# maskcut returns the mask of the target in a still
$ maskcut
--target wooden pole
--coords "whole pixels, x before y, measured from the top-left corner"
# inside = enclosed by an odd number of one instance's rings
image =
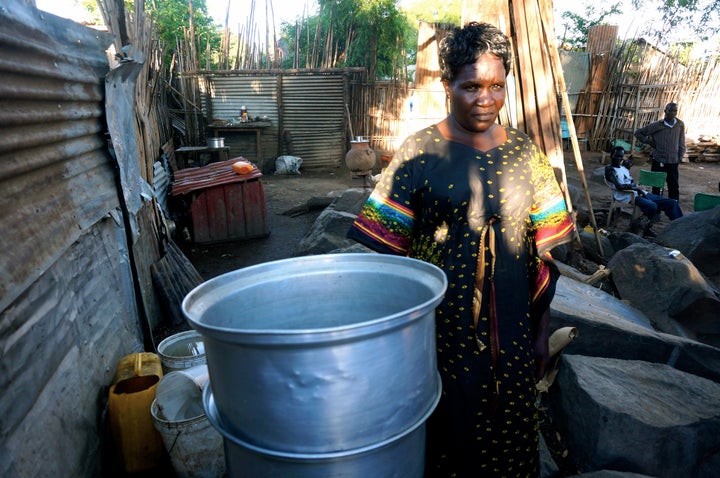
[[[546,36],[551,39],[547,42],[550,52],[551,61],[556,74],[558,85],[561,92],[563,107],[567,121],[574,156],[589,212],[589,217],[595,233],[596,241],[600,255],[604,255],[598,229],[593,210],[590,196],[584,172],[584,167],[581,154],[579,148],[576,131],[574,125],[566,86],[557,48],[555,44],[554,38],[548,35],[546,30]],[[544,25],[552,25],[552,15],[553,13],[548,1],[543,9],[541,7],[541,13]],[[575,227],[577,241],[579,241],[579,233]]]

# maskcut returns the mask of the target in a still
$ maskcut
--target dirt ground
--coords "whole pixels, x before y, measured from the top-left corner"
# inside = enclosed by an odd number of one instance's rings
[[[300,175],[266,175],[261,178],[267,206],[270,234],[263,238],[208,245],[201,245],[179,242],[180,247],[201,275],[206,280],[226,272],[260,263],[292,257],[297,245],[309,230],[322,209],[315,209],[294,216],[282,214],[305,203],[312,198],[328,196],[362,184],[352,179],[346,169],[340,168],[329,172],[304,172]],[[680,164],[680,204],[685,214],[692,212],[694,195],[698,192],[717,193],[720,180],[720,163],[691,163]],[[584,177],[594,210],[606,210],[609,205],[609,191],[595,171],[604,166],[602,152],[583,152]],[[565,166],[568,183],[583,191],[583,186],[575,160],[571,152],[566,152]],[[633,168],[633,176],[637,179],[640,169],[649,169],[649,164],[636,162]],[[617,229],[627,229],[629,224],[628,218],[621,218]],[[655,229],[661,229],[668,221],[663,215],[663,220]],[[588,209],[583,194],[583,203],[575,207]],[[605,227],[604,219],[598,221],[601,228]]]
[[[267,237],[223,243],[203,245],[193,244],[180,241],[180,247],[202,277],[206,280],[226,272],[261,263],[292,257],[297,245],[310,229],[318,215],[323,211],[319,208],[306,212],[289,215],[283,213],[304,205],[312,198],[338,194],[352,186],[349,171],[340,168],[334,171],[324,172],[303,172],[299,175],[265,175],[261,178],[266,202],[268,223],[270,233]]]

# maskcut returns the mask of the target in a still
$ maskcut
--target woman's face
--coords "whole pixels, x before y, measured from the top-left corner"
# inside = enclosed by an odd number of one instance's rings
[[[505,96],[506,74],[502,59],[490,53],[485,53],[473,64],[469,64],[462,66],[453,82],[443,82],[451,103],[451,113],[459,125],[471,132],[483,132],[487,130],[495,123],[500,110],[504,104]]]

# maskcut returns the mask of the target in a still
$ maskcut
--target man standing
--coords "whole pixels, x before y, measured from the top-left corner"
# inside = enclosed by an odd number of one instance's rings
[[[666,172],[667,176],[668,196],[672,199],[679,200],[679,189],[678,166],[686,151],[685,138],[685,124],[677,118],[678,107],[676,103],[671,102],[666,105],[664,111],[665,115],[663,119],[652,123],[635,131],[634,135],[640,141],[649,145],[653,148],[651,154],[652,161],[651,170]],[[660,188],[653,188],[652,191],[655,195],[660,193]]]

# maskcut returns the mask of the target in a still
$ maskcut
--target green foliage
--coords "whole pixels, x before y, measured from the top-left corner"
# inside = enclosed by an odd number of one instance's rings
[[[151,0],[146,3],[146,10],[151,16],[156,26],[159,37],[167,49],[170,56],[174,51],[177,44],[184,41],[186,32],[190,25],[190,15],[189,0]],[[221,40],[218,26],[213,24],[212,18],[208,16],[205,0],[192,0],[194,13],[193,17],[195,40],[195,50],[202,55],[206,51],[206,46],[209,41],[211,51],[219,51]]]
[[[561,16],[565,21],[561,41],[561,48],[565,48],[577,51],[583,51],[587,43],[589,29],[594,26],[605,24],[605,19],[612,15],[621,13],[620,6],[621,2],[616,2],[605,7],[606,9],[600,8],[590,3],[586,4],[584,14],[580,15],[569,11],[562,12]]]
[[[415,0],[411,2],[406,2],[405,11],[408,22],[405,35],[405,43],[407,47],[407,60],[408,64],[415,64],[417,55],[418,31],[419,22],[422,21],[429,23],[439,23],[460,25],[462,16],[462,0],[450,0],[439,2],[436,0]]]
[[[95,0],[80,0],[79,5],[87,12],[88,16],[93,24],[100,25],[104,24],[103,20],[102,15]]]
[[[657,26],[654,37],[659,41],[663,38],[668,36],[672,31],[677,29],[694,34],[698,40],[704,41],[720,32],[720,0],[632,0],[633,7],[639,11],[646,8],[655,8],[662,13],[662,24]]]
[[[669,53],[676,58],[683,64],[688,64],[691,58],[691,54],[694,44],[691,42],[679,42],[671,45],[669,49]]]
[[[450,23],[460,25],[462,14],[462,0],[450,0],[439,2],[436,0],[415,0],[406,4],[407,16],[410,21],[415,24],[420,21],[431,23]]]
[[[450,23],[459,24],[462,10],[461,0],[451,0],[444,2],[417,0],[406,10],[399,10],[398,0],[318,0],[320,13],[295,24],[283,23],[281,27],[283,42],[287,49],[283,64],[284,68],[312,66],[350,67],[366,66],[372,78],[399,78],[399,68],[415,62],[417,46],[418,22],[422,20],[433,23]],[[332,38],[331,45],[315,43],[316,32],[319,38]],[[300,33],[296,52],[296,34],[299,28]]]
[[[397,0],[319,0],[319,13],[298,24],[283,23],[281,31],[288,50],[282,66],[288,69],[294,65],[296,55],[298,67],[317,67],[321,66],[340,67],[366,66],[374,77],[395,77],[396,70],[403,63],[401,57],[408,25],[406,17],[397,7]],[[295,39],[298,27],[300,31],[297,52]],[[325,43],[326,38],[332,39],[329,44]]]

